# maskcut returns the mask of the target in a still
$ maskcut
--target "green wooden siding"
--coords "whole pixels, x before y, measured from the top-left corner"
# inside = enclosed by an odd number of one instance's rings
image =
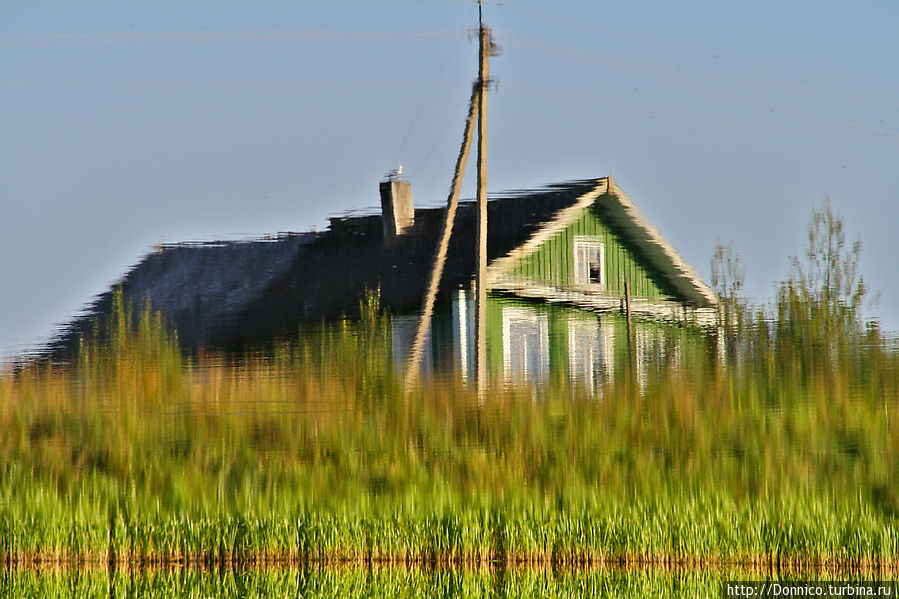
[[[549,381],[563,381],[571,378],[569,350],[569,322],[574,320],[589,321],[611,325],[612,339],[612,367],[616,377],[626,373],[629,368],[627,333],[627,324],[624,316],[615,314],[598,314],[565,305],[531,301],[510,296],[490,293],[488,297],[487,310],[487,351],[489,368],[495,377],[502,379],[504,372],[503,337],[503,307],[512,307],[547,316],[548,320]],[[642,369],[645,376],[652,378],[660,369],[676,366],[677,360],[683,368],[702,360],[710,359],[715,350],[708,336],[693,328],[636,319],[632,323],[635,349],[640,345]]]
[[[516,297],[510,294],[488,293],[486,338],[488,367],[492,377],[498,380],[504,380],[503,310],[508,307],[546,318],[547,346],[549,371],[545,383],[573,382],[577,375],[572,370],[569,343],[571,338],[570,323],[580,322],[595,326],[602,337],[602,343],[610,342],[611,377],[613,381],[629,372],[627,325],[625,316],[615,313],[596,313],[563,304],[536,301]],[[632,321],[633,335],[633,351],[639,356],[637,376],[641,383],[651,381],[663,368],[672,367],[689,368],[700,361],[715,359],[716,347],[712,338],[695,328],[638,319]],[[458,373],[460,366],[456,361],[457,342],[450,303],[439,305],[434,316],[427,350],[437,373]],[[469,377],[474,374],[474,327],[467,323]],[[403,364],[409,347],[404,347],[401,357]],[[474,302],[470,299],[469,312],[474,310]],[[513,375],[511,380],[519,380],[519,376]]]
[[[548,320],[550,380],[566,380],[569,376],[568,325],[570,319],[597,321],[601,318],[614,322],[614,351],[616,366],[618,362],[627,359],[627,347],[621,348],[622,340],[626,345],[626,322],[624,318],[613,315],[602,315],[559,304],[537,302],[501,295],[490,294],[488,298],[487,321],[487,348],[489,368],[497,377],[502,378],[504,373],[503,334],[503,307],[512,307],[547,316]]]
[[[489,368],[493,373],[502,377],[503,371],[503,329],[502,308],[507,305],[517,305],[520,303],[502,297],[498,297],[488,293],[487,311],[486,343]]]
[[[597,209],[594,205],[585,209],[580,218],[564,230],[558,233],[545,242],[534,252],[525,258],[510,273],[523,282],[528,281],[540,284],[559,286],[573,285],[575,281],[574,270],[574,241],[576,236],[586,236],[595,238],[603,244],[605,284],[604,294],[623,297],[625,280],[629,281],[632,297],[648,299],[674,299],[675,293],[655,269],[642,258],[637,250],[630,245],[602,221]]]
[[[516,317],[516,343],[522,348],[522,330],[536,331],[536,337],[542,340],[546,334],[545,354],[541,349],[538,367],[541,372],[547,367],[545,382],[559,382],[576,375],[572,368],[581,369],[585,362],[579,357],[595,350],[589,331],[594,324],[601,347],[601,370],[608,368],[614,378],[629,371],[630,365],[627,326],[624,316],[617,313],[596,313],[559,303],[529,300],[499,291],[488,293],[486,335],[488,367],[494,377],[504,379],[504,308],[526,311]],[[600,209],[594,205],[584,209],[576,221],[544,241],[539,248],[514,266],[509,274],[520,283],[561,287],[575,285],[575,239],[580,236],[603,244],[604,295],[623,298],[625,281],[629,282],[633,299],[662,300],[677,300],[678,296],[660,273],[644,259],[642,253],[603,221]],[[697,331],[687,327],[634,319],[631,349],[639,357],[636,374],[641,381],[668,366],[702,358],[709,353],[708,339]],[[431,337],[431,354],[438,370],[447,371],[447,366],[454,363],[455,331],[449,302],[435,313]],[[467,371],[474,375],[474,325],[469,321],[466,334],[469,338]],[[475,304],[469,295],[466,313],[473,314]],[[574,321],[585,321],[588,327],[571,326]],[[528,331],[527,348],[534,342]],[[569,348],[570,339],[576,339],[576,346]],[[533,356],[528,349],[528,364]],[[527,329],[529,322],[533,323],[534,329]]]

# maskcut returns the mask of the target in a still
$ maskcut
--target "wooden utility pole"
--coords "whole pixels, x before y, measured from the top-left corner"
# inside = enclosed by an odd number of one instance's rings
[[[487,379],[485,330],[486,314],[486,272],[487,262],[486,251],[487,229],[486,168],[487,125],[486,96],[489,68],[488,63],[489,55],[493,48],[490,30],[483,25],[479,1],[479,75],[474,84],[461,148],[458,156],[445,212],[442,232],[436,250],[428,286],[426,291],[414,340],[407,361],[404,382],[406,390],[410,390],[418,375],[419,367],[433,311],[433,307],[445,263],[448,246],[458,205],[458,198],[473,135],[475,115],[478,121],[477,238],[477,263],[475,280],[476,292],[476,363],[475,374],[479,397],[485,392]]]
[[[630,285],[626,278],[624,282],[625,296],[625,307],[626,321],[627,341],[629,380],[635,380],[635,361],[634,356],[635,350],[631,319],[630,292]]]
[[[467,161],[470,151],[475,119],[478,109],[481,90],[476,81],[473,87],[461,148],[458,155],[445,212],[442,232],[436,250],[429,282],[417,327],[416,333],[406,366],[404,384],[408,392],[411,388],[417,377],[425,341],[433,312],[433,308],[444,266],[458,204],[458,199]]]
[[[478,126],[477,181],[477,262],[475,283],[476,289],[476,357],[475,374],[479,399],[486,392],[487,382],[486,331],[487,275],[487,198],[486,194],[487,176],[487,96],[486,91],[489,74],[489,56],[492,43],[490,30],[482,24],[481,5],[479,1],[479,74],[477,83],[479,88]]]

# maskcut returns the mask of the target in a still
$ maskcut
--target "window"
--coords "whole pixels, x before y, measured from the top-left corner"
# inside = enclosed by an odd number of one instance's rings
[[[546,314],[541,314],[529,309],[505,306],[502,310],[504,374],[506,380],[526,380],[538,384],[545,382],[549,376],[549,335],[548,318]]]
[[[474,373],[475,369],[474,363],[476,350],[475,343],[475,325],[476,308],[473,300],[464,288],[456,289],[452,302],[452,308],[454,355],[459,372],[464,380],[468,380],[469,373]]]
[[[574,240],[574,283],[578,285],[605,285],[604,256],[603,243],[596,237],[576,236]]]
[[[590,319],[571,317],[568,323],[568,346],[570,374],[573,382],[583,385],[589,394],[593,394],[602,389],[596,384],[602,381],[611,381],[614,365],[613,349],[614,327],[611,320],[594,318]]]
[[[649,325],[640,325],[635,328],[635,359],[637,371],[637,380],[641,387],[646,384],[649,372],[658,373],[667,367],[679,370],[681,362],[681,350],[680,341],[676,337],[670,337],[663,329]]]

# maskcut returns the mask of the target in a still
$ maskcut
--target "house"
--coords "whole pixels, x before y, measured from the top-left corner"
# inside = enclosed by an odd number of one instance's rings
[[[640,213],[611,177],[561,183],[540,189],[499,194],[488,202],[488,321],[485,327],[490,369],[508,379],[548,380],[554,373],[582,380],[590,386],[601,377],[612,377],[622,361],[636,355],[638,364],[676,362],[686,338],[717,327],[717,299],[709,288]],[[297,334],[299,323],[358,316],[360,299],[367,290],[379,289],[381,304],[394,315],[394,352],[399,364],[409,348],[442,223],[443,208],[413,208],[409,182],[395,179],[381,183],[382,213],[332,218],[327,232],[281,234],[270,239],[165,246],[147,256],[124,276],[120,286],[136,307],[148,300],[178,331],[180,342],[188,349],[207,347],[238,349]],[[453,370],[466,377],[472,371],[474,325],[471,287],[475,262],[475,204],[470,200],[459,205],[440,288],[424,369]],[[92,318],[111,311],[112,291],[103,295],[65,331],[56,347],[72,348],[91,327]],[[632,349],[628,350],[626,308],[633,317]]]

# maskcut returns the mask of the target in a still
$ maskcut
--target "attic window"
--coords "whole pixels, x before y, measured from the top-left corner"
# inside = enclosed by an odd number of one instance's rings
[[[604,260],[604,251],[603,244],[598,237],[576,236],[574,240],[574,283],[578,285],[605,285]]]

